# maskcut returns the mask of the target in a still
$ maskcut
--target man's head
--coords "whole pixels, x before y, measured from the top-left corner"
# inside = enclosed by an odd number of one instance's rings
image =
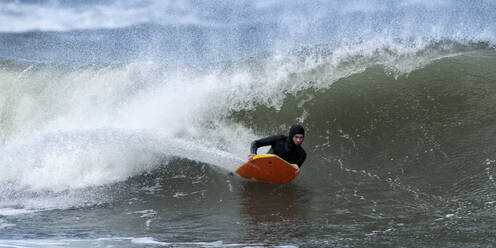
[[[294,145],[299,146],[303,143],[304,137],[304,130],[303,126],[296,124],[291,127],[289,133],[289,138],[293,143]]]

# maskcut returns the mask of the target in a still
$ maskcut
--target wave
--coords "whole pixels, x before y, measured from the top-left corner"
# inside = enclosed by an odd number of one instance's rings
[[[100,239],[101,233],[90,228],[102,216],[109,228],[133,222],[130,232],[152,231],[157,228],[181,227],[177,234],[187,240],[191,231],[217,230],[218,220],[207,211],[183,211],[199,203],[227,207],[242,222],[235,227],[248,227],[257,232],[262,221],[313,244],[327,243],[318,232],[313,237],[304,231],[286,230],[287,222],[306,222],[308,213],[303,206],[312,203],[316,212],[328,217],[314,222],[325,232],[345,233],[347,243],[367,243],[387,239],[394,243],[406,243],[395,234],[418,243],[418,236],[445,237],[446,226],[468,233],[467,240],[478,241],[492,237],[489,230],[472,225],[493,219],[496,200],[496,139],[496,74],[495,5],[493,1],[310,1],[216,2],[100,1],[31,1],[18,0],[0,2],[0,227],[8,239],[33,238],[36,242],[65,234],[59,230],[73,230],[72,221],[76,212],[77,227],[91,226],[83,237],[68,231],[66,238],[80,239],[68,242],[118,242],[124,245],[161,244],[157,240],[170,240],[170,235],[146,238]],[[308,156],[301,173],[292,183],[282,186],[248,182],[230,173],[246,158],[251,140],[276,133],[285,134],[293,123],[302,123],[306,129],[304,147]],[[261,212],[251,203],[267,200],[273,211]],[[25,229],[33,227],[33,218],[42,223],[27,235],[22,234]],[[214,243],[187,243],[178,240],[170,244],[200,246]],[[52,228],[36,230],[43,222],[55,223]],[[25,240],[13,240],[12,245],[26,245]]]
[[[11,60],[0,61],[0,148],[1,156],[0,197],[3,208],[12,209],[24,205],[26,211],[42,208],[63,208],[111,201],[116,186],[140,175],[165,170],[170,162],[177,158],[186,166],[196,162],[216,166],[221,174],[231,171],[246,157],[249,143],[255,138],[274,133],[285,133],[292,123],[303,122],[308,134],[304,145],[310,156],[305,166],[309,168],[298,183],[318,188],[327,188],[330,179],[349,178],[357,182],[368,181],[380,185],[385,184],[418,195],[436,193],[445,194],[448,188],[459,194],[489,194],[493,186],[493,159],[494,106],[495,50],[490,43],[475,43],[375,40],[342,46],[326,45],[306,46],[286,52],[264,53],[238,60],[200,66],[193,65],[178,67],[154,61],[111,64],[67,65]],[[461,180],[470,181],[474,188],[464,189],[457,183]]]

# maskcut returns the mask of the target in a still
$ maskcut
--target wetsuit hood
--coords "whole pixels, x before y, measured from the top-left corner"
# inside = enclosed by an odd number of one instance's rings
[[[293,139],[294,135],[298,134],[302,134],[304,137],[304,130],[303,126],[296,124],[292,126],[291,127],[289,131],[289,143],[293,146],[294,146]]]

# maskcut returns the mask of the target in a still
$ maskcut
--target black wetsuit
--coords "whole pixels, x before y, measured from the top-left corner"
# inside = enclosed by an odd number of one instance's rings
[[[271,147],[268,153],[277,155],[288,162],[292,164],[296,164],[301,167],[306,158],[306,153],[302,147],[294,144],[292,140],[294,135],[301,132],[295,132],[293,127],[290,131],[289,136],[281,135],[275,135],[253,141],[251,145],[251,153],[256,155],[258,147],[266,146],[270,145]]]

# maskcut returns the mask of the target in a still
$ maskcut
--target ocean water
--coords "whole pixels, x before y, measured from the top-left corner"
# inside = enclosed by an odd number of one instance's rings
[[[277,1],[126,1],[4,0],[0,2],[0,247],[495,247],[496,239],[496,1],[463,1]],[[300,123],[306,127],[304,147],[308,155],[299,176],[290,184],[278,185],[244,180],[231,172],[247,157],[251,140],[273,134],[286,134],[293,123]]]

